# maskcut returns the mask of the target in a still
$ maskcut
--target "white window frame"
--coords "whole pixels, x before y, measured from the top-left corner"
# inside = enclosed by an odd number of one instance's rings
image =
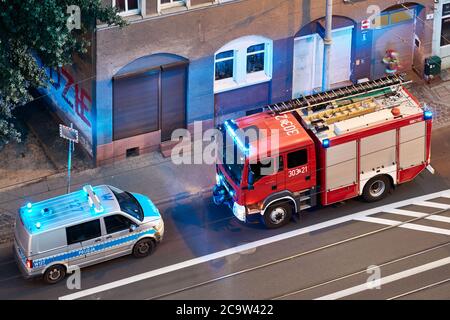
[[[124,16],[136,15],[141,13],[142,1],[143,0],[137,0],[138,8],[139,9],[136,9],[128,10],[128,0],[125,0],[125,11],[121,12],[119,12],[119,15]],[[116,0],[112,0],[112,6],[115,7],[116,7]]]
[[[215,81],[223,83],[225,85],[231,85],[231,87],[234,83],[234,79],[236,74],[236,52],[233,50],[227,50],[223,51],[216,53],[215,57],[214,68],[214,79]],[[217,80],[215,80],[216,68],[217,63],[227,61],[228,61],[231,60],[233,61],[233,76],[228,78]],[[228,52],[226,51],[231,51],[233,52],[233,56],[225,58],[217,59],[217,55],[224,52]]]
[[[221,48],[215,53],[215,57],[219,54],[226,51],[234,51],[234,65],[233,76],[234,77],[220,80],[215,80],[216,66],[216,59],[214,59],[214,72],[213,76],[214,82],[214,93],[219,93],[244,87],[271,81],[273,70],[273,40],[260,36],[246,36],[232,41]],[[249,55],[252,55],[264,52],[264,70],[252,73],[247,73],[247,59]],[[251,46],[262,44],[266,45],[263,51],[248,53],[247,50]]]

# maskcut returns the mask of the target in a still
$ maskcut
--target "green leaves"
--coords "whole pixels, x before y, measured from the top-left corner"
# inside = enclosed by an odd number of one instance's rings
[[[12,124],[12,111],[17,107],[25,104],[32,99],[28,89],[43,86],[48,81],[44,69],[39,67],[32,55],[37,54],[46,66],[55,67],[70,64],[74,53],[81,54],[85,53],[90,44],[84,36],[94,31],[97,21],[110,25],[126,26],[126,22],[119,16],[114,8],[102,6],[101,0],[0,0],[0,141],[19,140],[20,136]],[[70,31],[67,26],[67,21],[70,16],[66,8],[71,5],[79,6],[81,13],[81,30],[74,29]]]

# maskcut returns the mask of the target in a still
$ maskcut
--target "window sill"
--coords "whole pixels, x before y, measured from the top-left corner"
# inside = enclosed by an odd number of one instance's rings
[[[246,81],[242,82],[237,82],[233,80],[223,80],[215,81],[214,88],[214,93],[216,94],[234,90],[246,87],[263,83],[271,81],[272,77],[267,76],[264,72],[258,72],[260,73],[248,74]]]
[[[141,15],[141,11],[139,10],[131,10],[133,11],[123,12],[118,13],[118,15],[124,18],[126,18],[132,16],[139,16]]]
[[[187,6],[183,4],[184,5],[176,5],[161,7],[160,12],[161,15],[175,13],[186,11],[188,10]]]

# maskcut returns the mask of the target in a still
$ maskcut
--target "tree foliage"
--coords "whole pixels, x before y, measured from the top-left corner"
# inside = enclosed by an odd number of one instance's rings
[[[0,142],[5,143],[12,140],[20,141],[20,134],[13,125],[13,116],[12,112],[16,107],[21,106],[32,100],[29,89],[46,85],[48,81],[44,68],[40,67],[33,56],[37,55],[45,66],[54,67],[70,64],[72,60],[73,54],[82,54],[86,52],[90,44],[85,36],[94,29],[97,21],[110,25],[126,26],[126,22],[119,16],[114,8],[102,6],[101,0],[0,0]],[[81,29],[68,30],[67,21],[70,16],[67,9],[71,4],[80,7]]]

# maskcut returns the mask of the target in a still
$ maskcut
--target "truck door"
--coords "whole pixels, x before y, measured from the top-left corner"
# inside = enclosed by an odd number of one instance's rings
[[[250,168],[254,174],[254,190],[248,191],[246,201],[249,205],[264,200],[268,196],[274,193],[285,190],[284,160],[283,156],[278,156],[267,159],[265,159],[254,164],[250,164]]]
[[[296,192],[308,189],[315,185],[315,154],[314,149],[310,146],[298,150],[287,153],[286,169],[285,171],[286,189],[292,192]]]

